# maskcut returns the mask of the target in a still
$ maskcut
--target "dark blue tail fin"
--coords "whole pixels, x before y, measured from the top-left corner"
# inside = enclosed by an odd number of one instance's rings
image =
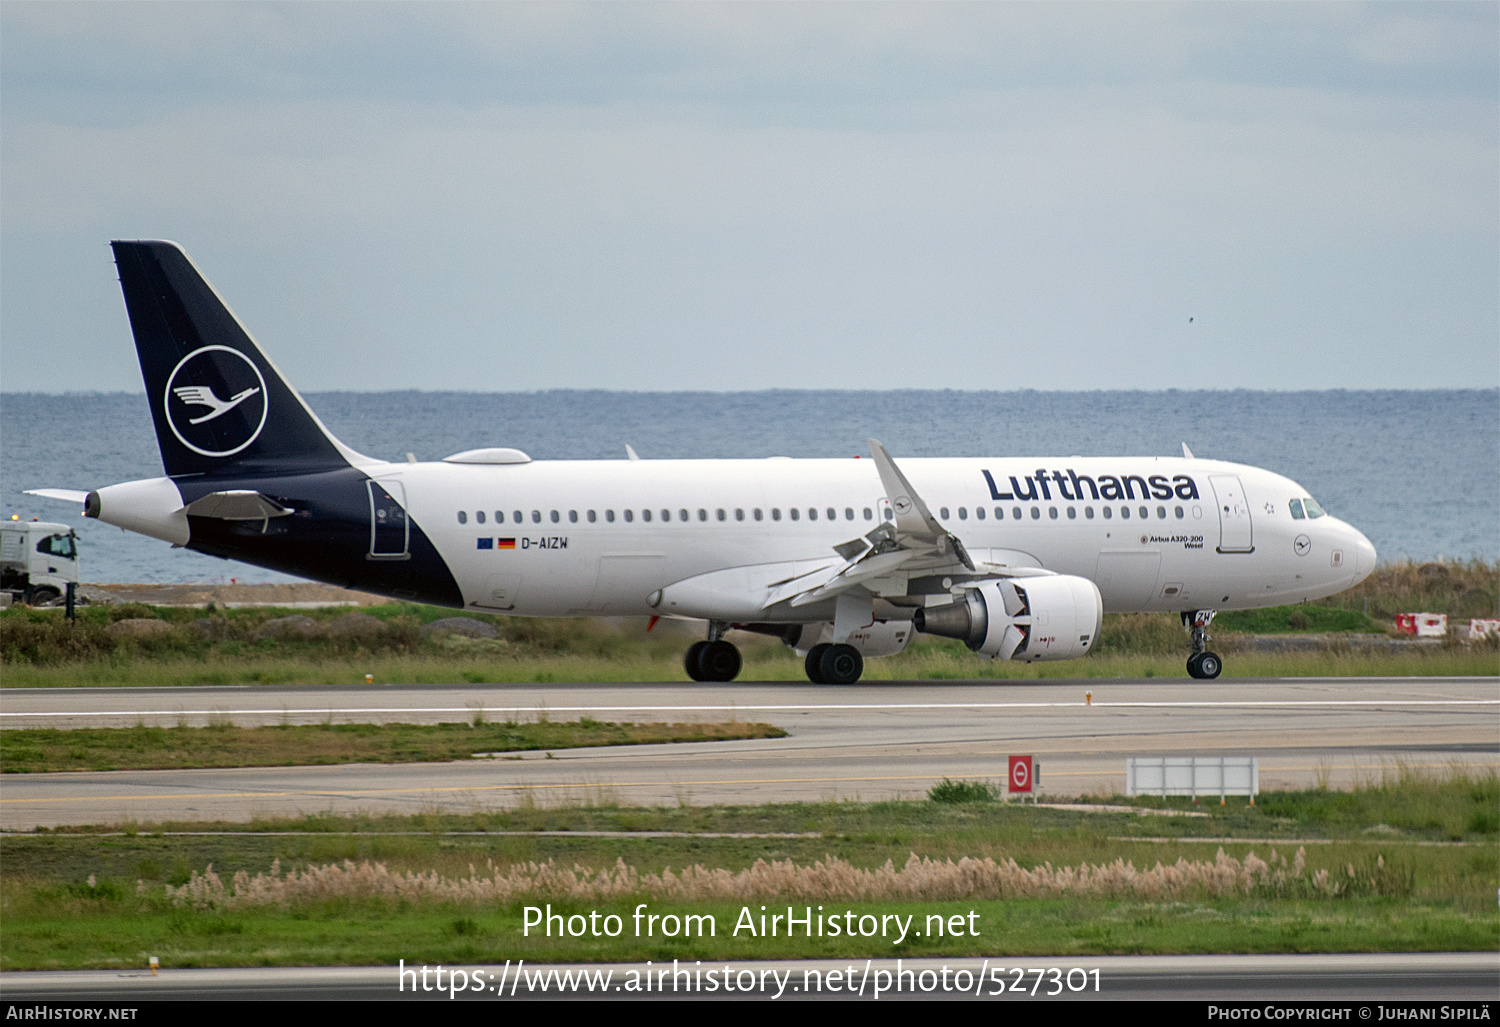
[[[112,244],[166,473],[172,476],[289,472],[345,467],[352,455],[326,429],[268,359],[177,244],[161,241],[116,241]]]

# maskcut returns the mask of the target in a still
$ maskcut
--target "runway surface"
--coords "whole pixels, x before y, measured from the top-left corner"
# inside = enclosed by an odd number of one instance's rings
[[[1121,793],[1127,756],[1225,754],[1258,756],[1262,791],[1329,780],[1336,787],[1404,765],[1500,764],[1500,678],[1404,678],[1400,679],[1235,679],[1208,684],[1176,681],[885,682],[843,687],[790,684],[625,684],[0,690],[0,723],[4,728],[197,723],[218,719],[243,724],[378,721],[424,722],[587,717],[620,721],[766,721],[789,730],[788,738],[714,743],[576,749],[455,763],[6,775],[0,783],[0,829],[69,824],[188,819],[249,820],[253,815],[356,810],[391,813],[498,808],[528,800],[544,805],[596,800],[636,804],[739,804],[921,796],[942,777],[1004,781],[1007,754],[1033,754],[1041,763],[1042,796]]]
[[[455,994],[456,998],[495,1001],[530,998],[776,998],[816,998],[872,1001],[877,983],[889,989],[879,999],[908,998],[992,999],[1009,1002],[1151,999],[1290,1003],[1316,1001],[1350,1002],[1349,1020],[1381,1020],[1378,1002],[1493,1002],[1500,997],[1500,956],[1493,953],[1419,953],[1403,954],[1189,956],[1013,957],[903,960],[900,969],[913,972],[900,994],[891,987],[897,968],[895,959],[826,960],[687,964],[682,991],[634,995],[623,990],[629,971],[644,971],[644,964],[602,964],[586,966],[527,966],[528,978],[515,966],[464,967],[464,985],[483,988]],[[449,1000],[447,976],[442,990],[422,991],[419,969],[410,966],[398,992],[398,967],[281,968],[165,970],[156,978],[143,971],[8,972],[0,975],[0,992],[10,1002],[131,1003],[170,1000]],[[686,990],[698,969],[721,971],[727,964],[732,979],[755,984],[736,992]],[[565,971],[576,981],[578,972],[613,974],[604,989],[560,989],[555,983]],[[964,970],[971,988],[943,990],[940,981],[964,981]],[[548,980],[547,989],[524,987],[527,980]],[[835,990],[828,972],[839,972]],[[1050,968],[1061,970],[1055,981]]]

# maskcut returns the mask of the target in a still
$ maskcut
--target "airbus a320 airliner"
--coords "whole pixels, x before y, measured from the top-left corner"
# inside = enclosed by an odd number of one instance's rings
[[[176,244],[160,240],[112,243],[166,475],[79,492],[43,488],[33,494],[84,503],[89,517],[204,553],[403,600],[520,616],[662,616],[707,620],[707,637],[687,649],[685,670],[698,681],[730,681],[741,669],[740,653],[724,634],[734,628],[775,635],[804,656],[808,679],[823,684],[854,683],[866,658],[898,653],[920,632],[960,639],[980,657],[1025,661],[1084,657],[1098,643],[1104,611],[1179,612],[1191,638],[1190,675],[1214,679],[1223,661],[1206,647],[1213,613],[1313,600],[1351,587],[1374,570],[1376,551],[1359,530],[1325,513],[1299,484],[1272,472],[1229,462],[1183,457],[894,459],[872,438],[869,459],[657,460],[535,461],[513,448],[477,448],[433,462],[392,463],[360,455],[331,435]]]

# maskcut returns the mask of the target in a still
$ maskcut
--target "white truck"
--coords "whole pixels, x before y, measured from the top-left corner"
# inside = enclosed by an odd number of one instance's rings
[[[0,522],[0,597],[33,605],[49,605],[61,599],[69,584],[79,581],[78,543],[76,533],[66,524],[14,519]]]

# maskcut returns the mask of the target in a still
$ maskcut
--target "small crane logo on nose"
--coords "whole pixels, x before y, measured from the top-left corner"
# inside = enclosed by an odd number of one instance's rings
[[[1293,542],[1294,552],[1299,556],[1307,556],[1311,549],[1311,539],[1306,535],[1298,535]]]

